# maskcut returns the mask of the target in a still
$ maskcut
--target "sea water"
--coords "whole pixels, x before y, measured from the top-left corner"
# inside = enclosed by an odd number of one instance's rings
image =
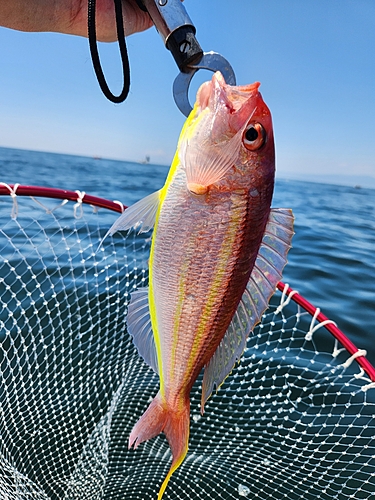
[[[375,364],[375,246],[375,190],[357,186],[352,187],[277,179],[273,203],[274,207],[292,208],[295,216],[295,235],[283,279],[336,323],[358,348],[367,349],[369,361]],[[82,191],[95,196],[119,200],[125,205],[131,204],[162,186],[168,172],[168,166],[154,165],[85,157],[0,148],[0,182],[16,183]],[[9,219],[9,213],[0,212],[0,225]]]

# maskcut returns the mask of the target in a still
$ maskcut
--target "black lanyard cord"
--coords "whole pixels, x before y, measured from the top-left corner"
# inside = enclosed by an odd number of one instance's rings
[[[118,96],[114,95],[110,90],[108,86],[101,66],[97,44],[96,27],[95,13],[96,7],[96,0],[88,0],[88,34],[90,51],[93,65],[97,78],[100,87],[105,96],[111,101],[115,103],[120,103],[124,101],[129,93],[130,83],[130,69],[125,37],[123,22],[122,7],[121,0],[114,0],[116,21],[117,35],[123,71],[123,88],[121,92]]]

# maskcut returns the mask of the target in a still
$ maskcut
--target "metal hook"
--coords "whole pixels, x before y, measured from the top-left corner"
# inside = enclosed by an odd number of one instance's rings
[[[191,81],[196,72],[202,69],[209,70],[213,72],[220,71],[228,85],[236,85],[236,80],[234,71],[229,62],[220,54],[211,51],[203,54],[203,56],[197,64],[189,65],[184,72],[180,72],[177,76],[173,84],[173,95],[177,106],[184,115],[188,116],[192,109],[192,107],[189,101],[188,92]]]

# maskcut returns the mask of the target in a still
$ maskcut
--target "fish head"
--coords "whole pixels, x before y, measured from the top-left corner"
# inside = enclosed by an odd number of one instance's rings
[[[259,91],[260,82],[244,86],[232,86],[227,84],[220,72],[216,72],[210,81],[203,83],[198,91],[195,105],[185,124],[180,137],[178,149],[180,162],[186,173],[188,189],[195,194],[205,194],[213,186],[227,187],[231,189],[248,186],[250,179],[267,177],[273,179],[275,167],[274,140],[271,114]]]

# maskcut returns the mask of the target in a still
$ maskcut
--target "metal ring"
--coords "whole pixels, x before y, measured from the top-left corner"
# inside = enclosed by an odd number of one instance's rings
[[[236,85],[236,80],[233,68],[231,66],[227,60],[221,55],[215,52],[208,52],[203,54],[203,56],[198,64],[193,65],[186,68],[186,72],[180,72],[174,81],[173,86],[173,94],[175,102],[180,111],[186,116],[188,116],[192,109],[192,107],[189,101],[188,92],[191,81],[196,72],[201,69],[209,70],[213,72],[220,71],[222,74],[227,84],[232,85]]]

